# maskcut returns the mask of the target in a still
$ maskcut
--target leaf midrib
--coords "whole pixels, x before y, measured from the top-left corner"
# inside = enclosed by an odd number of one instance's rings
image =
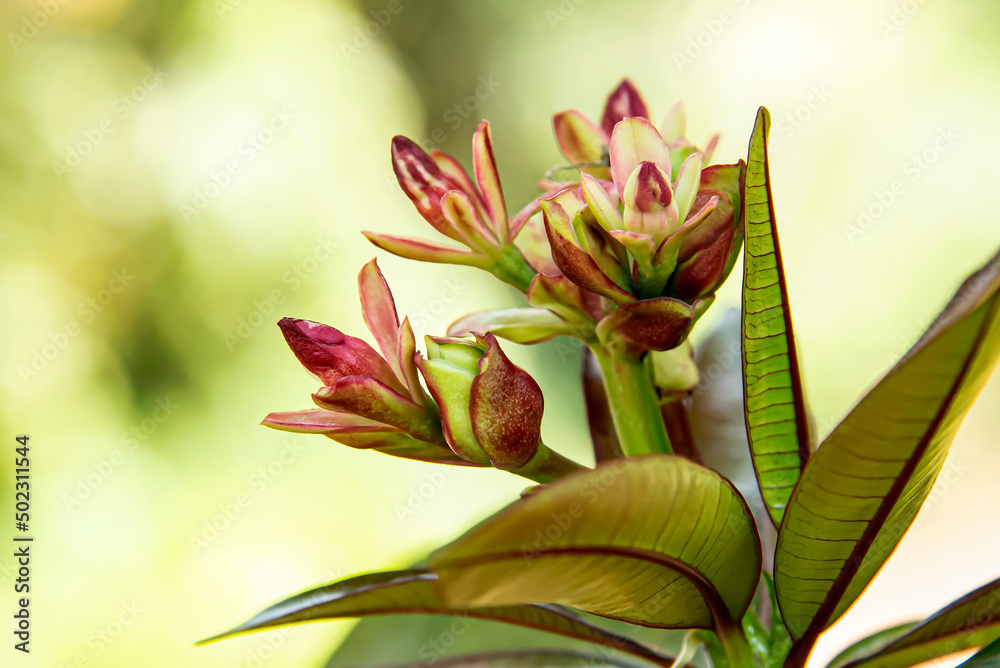
[[[960,610],[965,606],[984,598],[988,593],[1000,591],[1000,578],[984,585],[970,592],[937,611],[891,643],[873,653],[844,665],[839,668],[850,668],[876,659],[889,657],[894,654],[916,648],[923,647],[945,640],[976,633],[994,626],[1000,626],[1000,613],[988,622],[971,626],[967,628],[957,628],[908,644],[904,644],[908,639],[922,631],[931,624],[937,622],[943,617]]]
[[[676,571],[693,583],[704,599],[716,625],[722,627],[734,624],[732,616],[718,591],[708,578],[696,568],[670,555],[642,548],[596,545],[598,546],[571,546],[545,549],[539,552],[538,559],[563,556],[592,556],[596,555],[620,557],[628,557],[652,563]],[[455,558],[442,563],[442,568],[462,568],[479,566],[497,562],[523,559],[524,555],[518,551],[500,551]],[[631,621],[628,623],[654,628],[676,628]]]
[[[777,281],[782,302],[780,308],[785,328],[789,366],[789,374],[795,412],[796,435],[799,461],[798,469],[801,474],[811,454],[808,420],[806,414],[806,405],[801,379],[798,355],[793,329],[788,291],[776,222],[769,170],[769,158],[768,137],[770,129],[769,113],[765,111],[758,116],[765,125],[762,137],[762,167],[768,214],[768,226],[772,239],[772,253],[775,258],[775,268],[778,277]],[[745,334],[745,322],[742,322],[741,353],[746,367]],[[777,527],[781,520],[776,521],[771,504],[765,499],[770,520]],[[761,473],[758,468],[757,456],[751,457],[757,480],[761,481]],[[744,239],[745,252],[753,256],[748,239]],[[748,387],[744,380],[744,407],[748,400]],[[748,237],[751,223],[747,219],[743,234]],[[748,438],[751,432],[748,418],[745,411],[746,426]],[[744,292],[746,288],[746,271],[744,277]],[[744,213],[749,207],[744,201]],[[781,508],[782,514],[786,508]]]
[[[821,633],[862,564],[883,525],[905,489],[947,414],[951,410],[960,388],[967,378],[970,370],[985,340],[985,335],[991,327],[1000,306],[998,299],[990,309],[976,335],[975,343],[964,360],[961,370],[943,400],[940,408],[924,433],[913,454],[908,460],[874,515],[868,522],[865,529],[845,563],[844,567],[833,584],[803,635],[795,644],[810,647],[817,636]],[[938,340],[952,327],[938,333]],[[797,655],[794,647],[789,657]],[[962,322],[958,320],[953,326]],[[894,547],[887,557],[891,556]]]

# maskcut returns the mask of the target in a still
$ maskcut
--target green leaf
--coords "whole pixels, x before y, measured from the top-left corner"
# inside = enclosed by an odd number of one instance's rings
[[[745,220],[742,360],[743,364],[745,416],[753,463],[764,502],[775,525],[780,524],[791,493],[810,452],[807,413],[799,371],[790,308],[770,188],[767,149],[770,115],[766,108],[760,107],[748,150],[745,190]]]
[[[250,632],[297,623],[390,614],[419,613],[450,615],[464,618],[493,620],[537,629],[606,646],[651,660],[669,663],[670,658],[634,641],[587,623],[574,613],[554,606],[528,605],[465,610],[447,607],[436,594],[433,587],[436,576],[427,570],[412,569],[402,571],[382,572],[359,576],[304,592],[272,606],[228,632],[201,642],[206,643]]]
[[[884,629],[855,642],[839,654],[828,664],[827,668],[843,668],[880,651],[917,626],[918,622],[910,622]]]
[[[933,486],[961,422],[994,369],[1000,354],[1000,253],[989,264],[968,279],[941,314],[908,353],[850,413],[811,458],[793,494],[780,528],[775,560],[775,582],[783,616],[793,636],[801,639],[797,644],[801,661],[820,632],[840,617],[857,598],[890,556]]]
[[[577,639],[555,635],[531,628],[487,620],[440,615],[409,614],[369,617],[359,620],[328,661],[326,668],[345,668],[361,666],[380,666],[445,658],[465,654],[517,649],[555,649],[607,655],[607,650]],[[610,620],[585,616],[585,621],[620,635],[626,635],[646,645],[651,645],[673,654],[680,652],[684,631],[655,629],[634,626]],[[385,642],[387,637],[392,639],[391,643]],[[706,635],[714,637],[709,631]]]
[[[1000,637],[1000,578],[983,586],[950,604],[919,624],[909,624],[892,630],[902,629],[905,633],[898,632],[891,638],[886,631],[871,637],[885,638],[879,645],[860,648],[850,656],[844,656],[866,641],[862,641],[840,655],[831,663],[830,668],[903,668],[957,652],[981,647]]]
[[[673,455],[648,455],[607,462],[593,469],[564,477],[505,508],[431,556],[431,567],[439,576],[439,589],[445,602],[461,607],[550,602],[570,605],[601,616],[658,628],[714,628],[732,631],[748,607],[760,574],[760,544],[748,507],[729,482],[710,470]]]
[[[474,312],[459,319],[449,325],[448,332],[449,336],[466,336],[473,332],[481,333],[492,332],[497,336],[516,343],[529,344],[540,343],[559,336],[582,336],[587,334],[587,328],[569,321],[549,310],[541,308],[512,308]]]
[[[1000,668],[1000,640],[996,640],[959,666],[959,668]]]
[[[383,668],[556,668],[570,667],[577,668],[602,667],[631,668],[643,668],[634,662],[625,662],[612,657],[565,650],[528,649],[526,650],[505,650],[448,657],[420,663],[405,663]]]

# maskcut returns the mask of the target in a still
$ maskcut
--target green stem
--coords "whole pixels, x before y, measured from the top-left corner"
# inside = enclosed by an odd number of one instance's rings
[[[496,277],[526,293],[536,274],[535,270],[530,266],[516,247],[512,245],[502,250],[496,257],[496,262],[491,270]]]
[[[730,620],[717,622],[716,633],[727,659],[730,668],[757,668],[757,661],[740,625]]]
[[[587,468],[548,448],[544,443],[540,443],[536,454],[527,464],[520,468],[509,471],[542,484],[547,483],[573,472]]]
[[[596,344],[591,348],[601,369],[614,424],[624,454],[631,456],[650,453],[672,453],[671,445],[661,415],[658,397],[645,364],[642,360],[620,350],[604,348]]]

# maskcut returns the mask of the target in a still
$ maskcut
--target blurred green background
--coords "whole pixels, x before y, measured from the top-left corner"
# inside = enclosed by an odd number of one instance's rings
[[[510,209],[532,198],[536,177],[560,160],[550,130],[550,114],[573,106],[596,118],[607,93],[626,74],[642,89],[657,119],[676,99],[686,99],[694,141],[722,129],[721,162],[742,158],[758,104],[773,112],[771,170],[806,383],[823,434],[916,338],[960,281],[1000,247],[1000,226],[990,204],[1000,144],[1000,3],[981,1],[858,0],[808,4],[789,0],[464,2],[283,0],[5,0],[0,6],[0,356],[0,422],[8,453],[0,457],[0,475],[9,491],[15,434],[30,433],[34,468],[34,636],[31,656],[17,654],[5,629],[0,664],[41,666],[320,666],[352,625],[341,621],[197,648],[191,645],[298,589],[362,571],[407,565],[513,497],[525,483],[496,470],[447,470],[344,448],[320,437],[293,437],[257,426],[267,411],[307,408],[314,383],[293,359],[273,323],[282,315],[316,319],[366,337],[356,300],[355,273],[375,253],[359,229],[433,236],[391,179],[388,140],[399,132],[468,160],[470,136],[480,118],[489,118]],[[963,427],[938,487],[880,580],[816,649],[815,666],[870,628],[918,616],[999,575],[996,515],[1000,382],[994,381]],[[471,269],[415,264],[378,254],[399,307],[422,333],[441,333],[452,318],[479,307],[517,304],[517,295]],[[534,348],[507,347],[515,361],[530,368],[546,392],[545,440],[572,457],[589,458],[577,377],[579,349],[555,342]],[[739,296],[739,267],[700,332],[701,336]],[[13,609],[11,549],[0,555],[3,616]],[[0,516],[9,517],[12,494],[3,494]]]

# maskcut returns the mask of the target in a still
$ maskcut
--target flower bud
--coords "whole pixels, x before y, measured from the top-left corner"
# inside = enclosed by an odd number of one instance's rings
[[[400,135],[393,138],[391,151],[393,169],[400,186],[413,203],[421,215],[439,232],[458,241],[462,240],[442,211],[441,200],[450,190],[461,190],[461,184],[444,173],[431,157],[421,147],[411,140]]]
[[[609,136],[618,122],[626,118],[639,117],[645,118],[649,116],[646,105],[639,92],[631,81],[626,78],[619,85],[608,97],[606,103],[602,121],[602,127]]]
[[[536,453],[541,439],[540,434],[543,400],[540,388],[527,372],[513,365],[500,348],[496,338],[491,332],[482,337],[477,335],[477,342],[451,338],[426,337],[427,357],[417,363],[440,410],[442,426],[447,443],[462,458],[475,463],[487,463],[502,469],[516,469],[528,463]]]
[[[333,386],[341,378],[352,376],[370,377],[399,392],[408,393],[385,360],[364,341],[344,334],[335,328],[315,322],[292,318],[282,318],[278,324],[291,350],[307,370],[318,378],[324,385]]]
[[[467,461],[488,465],[489,459],[477,442],[473,429],[469,409],[471,388],[478,371],[478,361],[486,349],[476,343],[459,339],[432,337],[425,338],[428,358],[418,358],[417,365],[433,398],[440,410],[442,429],[447,444],[455,453]]]
[[[541,438],[540,430],[544,406],[543,394],[536,381],[524,370],[516,366],[506,357],[492,333],[487,333],[483,341],[487,346],[486,354],[479,360],[479,373],[473,381],[469,408],[474,434],[495,467],[502,469],[516,469],[528,463],[536,454]]]
[[[663,239],[678,226],[678,207],[674,200],[669,174],[665,174],[656,164],[644,160],[635,169],[627,180],[622,197],[624,204],[624,222],[627,230],[641,234],[648,234],[658,241]]]

